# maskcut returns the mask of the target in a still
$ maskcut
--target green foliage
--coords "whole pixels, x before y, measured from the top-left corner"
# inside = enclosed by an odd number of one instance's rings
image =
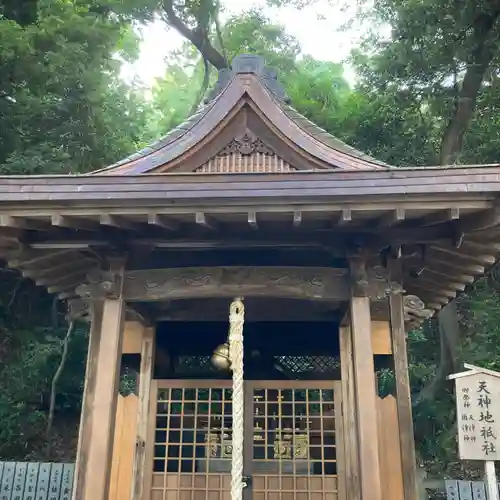
[[[131,38],[131,30],[119,20],[104,19],[91,12],[87,7],[60,0],[40,3],[38,23],[23,27],[10,20],[0,18],[0,59],[2,66],[0,77],[0,114],[2,121],[0,132],[0,173],[30,174],[46,172],[58,173],[87,171],[104,166],[131,152],[141,144],[141,131],[147,106],[135,89],[127,87],[118,79],[119,66],[118,55],[128,59],[138,52]]]

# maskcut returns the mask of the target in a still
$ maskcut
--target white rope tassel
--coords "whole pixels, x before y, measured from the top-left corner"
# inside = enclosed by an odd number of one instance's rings
[[[244,316],[244,305],[242,299],[237,298],[233,301],[230,307],[229,353],[231,364],[233,385],[232,404],[232,445],[231,500],[241,500],[243,487],[243,451],[244,429],[244,389],[243,378],[244,374],[243,359],[243,338]]]

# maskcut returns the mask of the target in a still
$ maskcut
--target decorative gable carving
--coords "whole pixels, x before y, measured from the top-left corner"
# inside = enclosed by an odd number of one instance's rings
[[[248,131],[243,134],[234,138],[213,157],[204,164],[196,169],[195,172],[206,173],[279,173],[296,171],[297,169],[285,161],[280,157],[263,141],[252,133]]]
[[[239,153],[244,156],[250,155],[253,153],[260,153],[266,155],[272,155],[276,153],[259,138],[250,132],[247,132],[242,135],[235,138],[218,153],[218,156],[225,156]]]

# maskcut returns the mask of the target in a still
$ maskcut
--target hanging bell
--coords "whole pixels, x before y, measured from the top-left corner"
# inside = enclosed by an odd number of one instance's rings
[[[219,345],[213,352],[211,360],[214,366],[215,366],[219,369],[224,370],[229,370],[231,365],[229,354],[229,345],[226,341],[226,343]]]

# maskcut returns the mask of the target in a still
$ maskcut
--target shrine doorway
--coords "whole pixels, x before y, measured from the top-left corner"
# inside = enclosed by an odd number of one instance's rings
[[[245,382],[245,415],[244,470],[247,486],[244,490],[244,500],[345,500],[342,471],[343,453],[342,411],[340,381],[260,380]],[[232,413],[231,380],[155,380],[152,385],[149,442],[147,446],[147,470],[152,475],[146,485],[146,498],[153,500],[231,500],[231,417]]]

